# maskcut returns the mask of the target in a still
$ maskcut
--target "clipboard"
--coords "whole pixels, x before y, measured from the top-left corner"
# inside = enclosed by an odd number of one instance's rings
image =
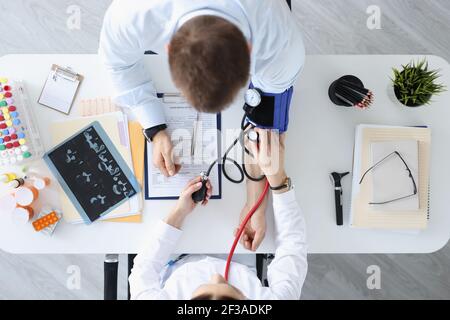
[[[148,160],[148,152],[147,143],[145,143],[144,156],[144,200],[177,200],[179,197],[179,195],[173,196],[149,196],[149,192],[150,188],[148,179],[149,167],[151,165]],[[164,103],[171,103],[175,104],[179,103],[183,103],[187,100],[183,96],[178,93],[157,93],[157,97]],[[222,165],[220,162],[216,165],[217,169],[217,193],[212,195],[210,199],[217,200],[222,198]],[[216,114],[216,122],[217,126],[216,128],[220,133],[221,129],[221,113]],[[218,154],[221,154],[221,140],[218,136],[217,146],[217,150]]]
[[[45,106],[65,114],[69,114],[74,101],[79,89],[80,85],[83,80],[83,76],[75,72],[68,67],[63,67],[53,64],[40,95],[38,99],[38,103]]]

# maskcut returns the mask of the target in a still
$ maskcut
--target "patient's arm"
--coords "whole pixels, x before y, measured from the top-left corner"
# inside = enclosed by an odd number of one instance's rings
[[[266,196],[260,207],[257,210],[247,225],[241,238],[241,243],[247,250],[256,251],[265,237],[266,227],[266,219],[265,214],[268,201],[268,196]],[[246,188],[247,200],[241,212],[239,221],[242,222],[242,221],[257,201],[264,189],[266,181],[264,178],[262,181],[257,182],[247,179],[246,184]],[[258,164],[254,163],[248,154],[245,154],[246,169],[250,176],[255,178],[260,177],[263,173]],[[246,145],[253,143],[246,139]]]

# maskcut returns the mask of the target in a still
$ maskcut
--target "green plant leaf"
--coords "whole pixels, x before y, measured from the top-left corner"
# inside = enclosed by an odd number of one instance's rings
[[[401,70],[392,67],[393,74],[393,78],[391,78],[392,83],[398,95],[401,102],[405,104],[411,103],[416,104],[429,104],[431,96],[439,94],[447,90],[446,86],[440,83],[436,83],[441,76],[440,73],[441,70],[429,70],[429,62],[425,59],[415,61],[411,61],[407,64],[402,66]]]

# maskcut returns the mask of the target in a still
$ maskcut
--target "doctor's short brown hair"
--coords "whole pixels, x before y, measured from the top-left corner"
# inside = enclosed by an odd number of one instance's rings
[[[223,110],[233,101],[239,90],[247,84],[250,71],[250,51],[245,37],[238,27],[224,19],[213,16],[204,15],[193,18],[188,21],[174,34],[169,47],[169,63],[173,81],[194,107],[200,112],[217,113]]]

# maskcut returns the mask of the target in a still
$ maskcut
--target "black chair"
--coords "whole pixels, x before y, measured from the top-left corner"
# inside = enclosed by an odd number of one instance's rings
[[[104,262],[104,300],[117,300],[117,288],[118,266],[119,260],[117,254],[106,254]],[[270,263],[274,256],[271,254],[256,254],[256,263],[257,275],[260,280],[264,286],[269,286],[266,278],[266,273],[267,267]],[[133,261],[137,254],[128,254],[128,278],[131,273],[131,270],[133,266]],[[128,289],[128,299],[130,299],[130,290],[129,283],[127,277]],[[289,7],[292,11],[291,0],[286,0]],[[146,51],[145,54],[157,54],[151,51]]]

